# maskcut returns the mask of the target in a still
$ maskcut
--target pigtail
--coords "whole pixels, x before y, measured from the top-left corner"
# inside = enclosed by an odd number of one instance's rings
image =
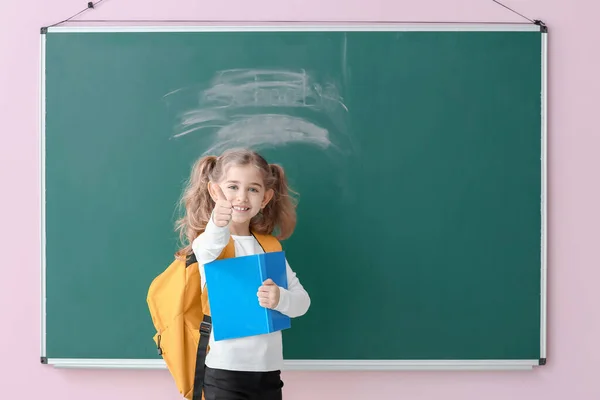
[[[272,180],[272,185],[271,187],[274,191],[274,195],[271,201],[267,205],[263,211],[263,222],[268,225],[268,231],[273,231],[276,227],[277,231],[276,237],[281,240],[289,238],[292,234],[295,228],[297,219],[296,212],[296,202],[292,195],[295,194],[288,185],[287,178],[283,169],[279,164],[269,164],[269,168]]]
[[[182,211],[182,217],[177,220],[175,224],[175,229],[179,234],[179,238],[182,246],[176,253],[176,257],[186,257],[192,252],[191,245],[194,239],[203,232],[209,220],[213,208],[215,204],[210,195],[208,189],[208,184],[212,177],[216,167],[217,161],[217,157],[213,156],[206,156],[197,160],[194,164],[180,200],[179,206]]]

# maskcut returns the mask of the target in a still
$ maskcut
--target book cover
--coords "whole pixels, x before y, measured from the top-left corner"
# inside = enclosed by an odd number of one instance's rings
[[[254,255],[237,257],[214,261],[204,265],[214,336],[215,340],[231,339],[273,332],[289,328],[291,324],[291,319],[278,311],[265,308],[259,305],[257,294],[259,288],[266,279],[271,278],[278,286],[287,289],[287,279],[285,253],[281,251]]]

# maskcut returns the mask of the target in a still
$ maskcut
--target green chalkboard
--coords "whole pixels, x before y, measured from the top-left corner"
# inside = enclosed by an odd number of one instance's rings
[[[283,243],[289,261],[313,299],[309,312],[284,332],[284,354],[289,368],[387,368],[436,365],[536,365],[545,360],[545,34],[536,25],[436,26],[413,29],[401,25],[380,27],[264,28],[52,28],[43,33],[42,58],[43,330],[43,362],[78,365],[161,365],[152,338],[154,330],[145,299],[150,281],[170,263],[178,242],[173,226],[178,213],[176,205],[192,163],[197,157],[229,147],[252,146],[286,169],[292,187],[299,193],[298,224],[295,234]]]

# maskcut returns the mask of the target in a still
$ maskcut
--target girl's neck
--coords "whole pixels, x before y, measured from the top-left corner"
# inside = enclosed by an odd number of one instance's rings
[[[239,236],[250,236],[250,233],[249,224],[237,224],[232,221],[229,226],[230,232],[232,235]]]

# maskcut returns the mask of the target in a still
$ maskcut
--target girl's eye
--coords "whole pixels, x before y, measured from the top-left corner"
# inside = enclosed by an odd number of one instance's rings
[[[258,193],[258,189],[254,188],[250,188],[250,191],[257,193]]]
[[[237,186],[236,185],[232,185],[227,188],[231,190],[236,190],[237,188]]]

